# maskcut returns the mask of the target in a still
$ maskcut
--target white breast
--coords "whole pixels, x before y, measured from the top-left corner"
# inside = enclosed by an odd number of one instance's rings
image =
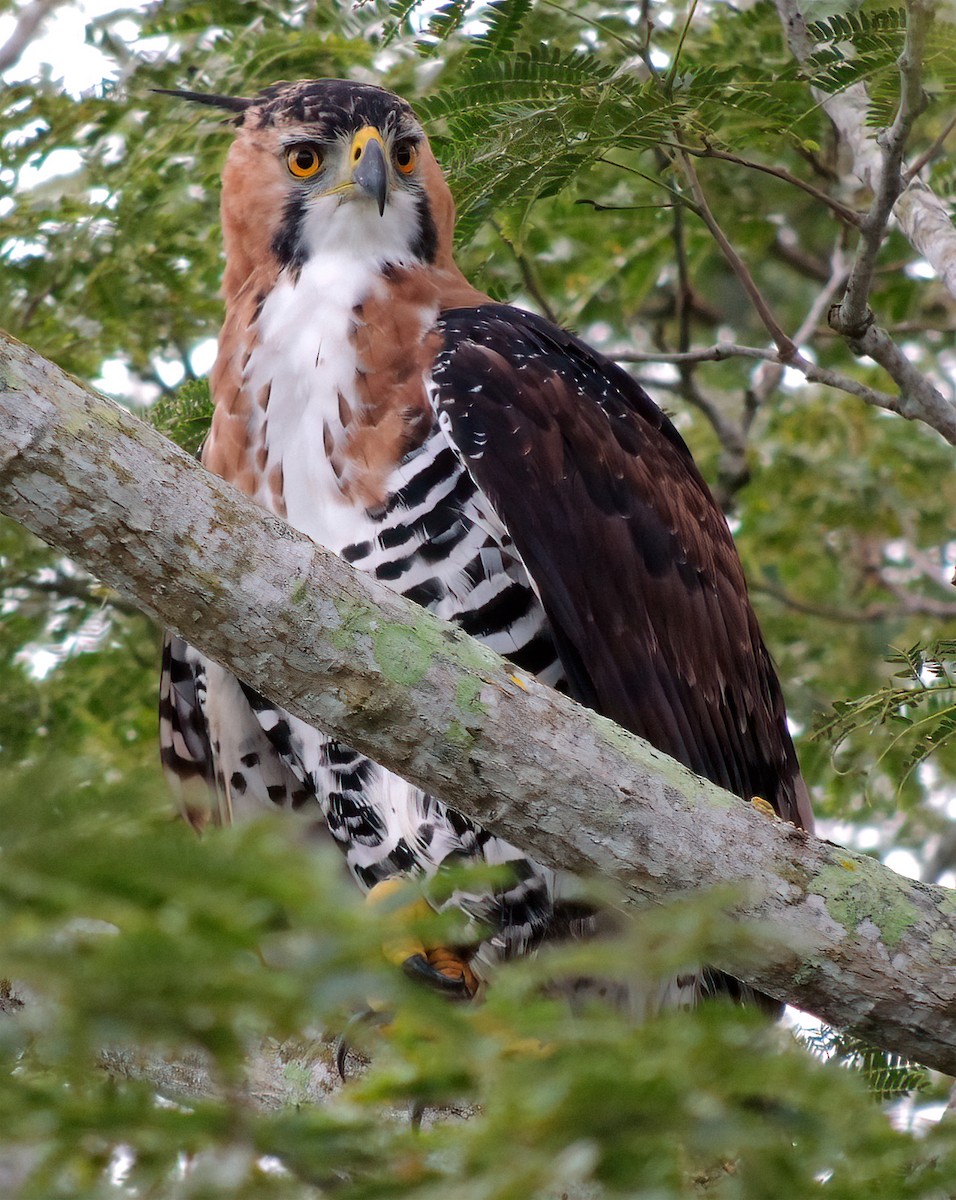
[[[259,319],[257,344],[247,364],[244,377],[251,396],[259,396],[268,386],[270,398],[265,412],[267,461],[257,500],[267,507],[274,507],[268,480],[275,467],[281,465],[287,521],[336,553],[348,544],[368,538],[375,530],[362,507],[344,499],[325,447],[326,427],[335,443],[341,443],[340,393],[353,412],[359,407],[355,393],[356,355],[350,336],[354,308],[368,296],[379,279],[371,264],[347,253],[326,252],[311,257],[295,282],[285,273],[263,304]]]

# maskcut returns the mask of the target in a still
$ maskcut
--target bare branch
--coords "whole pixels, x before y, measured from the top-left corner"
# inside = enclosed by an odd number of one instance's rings
[[[915,170],[907,173],[908,185],[896,201],[894,213],[902,231],[916,250],[936,271],[951,294],[956,298],[956,231],[946,207],[924,182],[915,177]],[[863,84],[855,84],[843,92],[832,95],[816,93],[842,140],[850,151],[854,174],[875,193],[884,163],[880,148],[867,123],[868,95]],[[793,54],[802,65],[809,59],[812,48],[798,0],[775,0]],[[927,0],[919,8],[933,7]]]
[[[921,85],[921,71],[927,32],[934,14],[933,0],[909,0],[906,38],[900,60],[900,99],[893,124],[875,139],[867,127],[868,96],[863,84],[856,84],[837,95],[817,94],[852,156],[854,173],[874,192],[874,199],[861,227],[861,240],[843,301],[830,310],[829,325],[844,337],[854,354],[870,356],[884,368],[901,390],[898,398],[875,392],[861,398],[908,418],[925,421],[950,442],[956,445],[956,408],[907,358],[886,331],[876,327],[868,302],[877,256],[892,213],[912,244],[938,272],[952,295],[956,297],[956,232],[946,210],[923,182],[913,177],[907,187],[903,172],[903,158],[907,138],[925,103]],[[798,0],[775,0],[791,50],[801,64],[807,64],[813,49]]]
[[[830,276],[830,268],[826,262],[807,252],[797,243],[785,239],[781,230],[775,237],[768,251],[801,275],[821,283],[826,283]]]
[[[32,0],[17,10],[16,24],[12,33],[0,49],[0,73],[10,70],[16,65],[24,52],[38,34],[45,19],[63,0]]]
[[[848,343],[856,355],[869,357],[880,364],[900,387],[900,396],[877,402],[907,419],[922,421],[930,425],[952,444],[956,445],[956,406],[946,399],[924,374],[914,366],[886,331],[871,325],[860,336],[848,337]]]
[[[633,899],[657,901],[718,885],[733,885],[739,919],[758,919],[777,932],[762,961],[717,963],[754,986],[908,1057],[956,1074],[956,920],[949,892],[903,878],[874,861],[767,818],[626,732],[525,675],[465,635],[350,567],[213,475],[120,407],[92,393],[12,339],[0,336],[0,508],[138,603],[147,612],[281,704],[554,866],[614,877]]]
[[[921,179],[913,178],[897,201],[895,215],[902,229],[914,247],[937,273],[950,294],[956,299],[956,233],[950,212]]]
[[[749,159],[708,146],[701,148],[683,146],[679,148],[689,154],[698,157],[716,159],[733,163],[749,169],[771,175],[805,192],[827,207],[842,221],[855,228],[859,228],[863,219],[861,214],[843,204],[825,192],[783,168]]]
[[[0,593],[22,592],[42,594],[64,600],[73,600],[92,607],[102,608],[108,606],[112,609],[125,615],[138,615],[142,610],[86,575],[72,576],[56,571],[52,579],[40,579],[33,576],[26,576],[3,583]]]
[[[842,250],[837,246],[833,253],[830,274],[824,286],[814,299],[793,338],[794,344],[798,347],[810,338],[828,311],[833,296],[846,281],[848,270]],[[784,375],[784,363],[768,361],[762,364],[756,369],[750,390],[751,396],[750,408],[752,416],[778,387]]]
[[[861,238],[843,300],[831,314],[831,325],[851,340],[860,335],[873,320],[868,301],[877,259],[893,208],[903,188],[902,167],[905,147],[914,122],[926,104],[921,84],[923,56],[928,26],[933,14],[920,3],[911,2],[904,48],[899,61],[900,75],[900,99],[893,124],[877,138],[882,154],[881,167],[873,180],[875,194],[870,209],[860,227]]]
[[[748,296],[775,344],[782,360],[787,362],[795,350],[794,344],[778,323],[748,269],[723,232],[709,207],[698,177],[688,155],[683,155],[681,161],[695,199],[696,210],[707,226]]]
[[[719,342],[708,347],[682,352],[656,351],[629,351],[612,352],[611,357],[621,363],[665,363],[678,365],[686,363],[719,362],[735,357],[755,358],[776,361],[778,356],[774,350],[764,348],[750,347],[735,343]]]
[[[688,404],[698,409],[710,423],[721,445],[715,490],[715,496],[722,509],[729,511],[739,490],[749,480],[749,468],[746,456],[746,438],[742,424],[729,419],[699,386],[695,364],[685,360],[678,364],[679,392]],[[684,222],[685,206],[677,203],[673,209],[673,231],[678,277],[678,285],[675,301],[676,314],[678,319],[678,344],[681,352],[686,353],[691,345],[691,319],[695,303],[695,294],[686,252],[685,226]]]
[[[779,586],[762,580],[751,582],[750,591],[756,595],[765,595],[794,611],[806,615],[841,624],[864,624],[917,615],[931,616],[935,619],[949,620],[956,619],[956,602],[939,600],[931,597],[914,595],[898,588],[892,589],[899,602],[895,604],[876,603],[849,609],[802,599]]]
[[[646,363],[655,362],[668,363],[720,361],[735,357],[758,359],[791,367],[800,372],[811,382],[820,383],[856,396],[873,406],[885,408],[903,415],[900,397],[871,388],[850,377],[813,363],[797,351],[785,361],[774,349],[744,346],[734,343],[721,342],[705,348],[684,353],[623,351],[610,353],[612,358],[623,363]]]
[[[915,159],[903,173],[904,182],[908,184],[931,162],[935,160],[941,153],[945,142],[956,127],[956,115],[954,115],[927,149]]]

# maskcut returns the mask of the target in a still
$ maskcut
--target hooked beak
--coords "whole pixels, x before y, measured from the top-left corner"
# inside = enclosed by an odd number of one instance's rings
[[[375,199],[380,215],[384,214],[388,191],[388,173],[383,140],[378,130],[367,125],[353,136],[349,150],[349,161],[352,167],[352,181],[367,195]]]

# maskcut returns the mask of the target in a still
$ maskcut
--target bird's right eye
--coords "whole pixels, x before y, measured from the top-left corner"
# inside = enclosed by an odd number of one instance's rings
[[[306,179],[315,175],[321,168],[323,159],[321,153],[317,147],[310,143],[302,143],[290,147],[286,153],[286,161],[290,173],[297,178]]]

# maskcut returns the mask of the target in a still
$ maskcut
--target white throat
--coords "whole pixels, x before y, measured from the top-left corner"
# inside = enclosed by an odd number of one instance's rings
[[[414,197],[409,192],[393,188],[382,215],[371,197],[361,196],[346,200],[333,196],[322,197],[307,204],[300,233],[304,246],[307,267],[312,260],[325,254],[350,255],[366,263],[373,262],[379,267],[385,262],[398,264],[410,262],[413,258],[411,248],[416,239],[420,217]]]

